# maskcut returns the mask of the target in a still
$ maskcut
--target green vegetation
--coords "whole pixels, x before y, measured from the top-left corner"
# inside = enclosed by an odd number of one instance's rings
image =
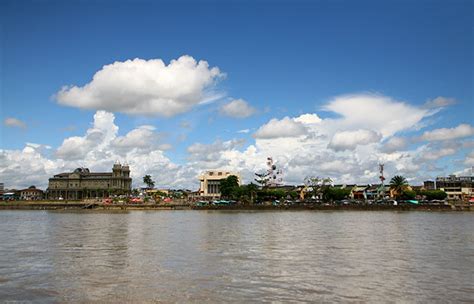
[[[423,190],[425,191],[420,191],[419,195],[425,196],[427,200],[443,200],[447,197],[447,193],[441,190]]]
[[[351,189],[347,188],[339,188],[329,187],[325,189],[325,192],[323,196],[326,200],[342,200],[346,198],[350,195],[351,191]]]
[[[153,189],[155,185],[155,183],[152,179],[150,175],[146,175],[143,177],[143,181],[147,186],[148,188]]]
[[[234,188],[232,192],[232,199],[238,200],[244,203],[252,203],[254,202],[258,192],[259,187],[256,184],[250,183],[251,184],[239,186]]]
[[[331,186],[332,182],[333,182],[331,178],[324,178],[311,176],[305,178],[305,185],[309,187],[308,188],[312,189],[311,194],[315,197],[320,198],[324,201],[327,201],[331,199],[328,196],[328,190]]]
[[[416,192],[411,190],[403,190],[402,194],[398,197],[402,197],[400,198],[407,200],[412,200],[416,198]]]
[[[232,175],[228,177],[220,180],[220,184],[219,186],[220,192],[222,197],[227,198],[233,198],[233,195],[236,190],[236,188],[239,188],[239,184],[237,176],[233,175]]]
[[[390,188],[394,190],[396,198],[399,198],[403,196],[404,192],[408,186],[408,182],[407,181],[403,176],[397,175],[393,177],[390,182]]]

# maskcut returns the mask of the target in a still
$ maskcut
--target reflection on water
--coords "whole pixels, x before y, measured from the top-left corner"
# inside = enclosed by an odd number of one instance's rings
[[[353,302],[419,301],[423,302],[472,301],[474,292],[474,213],[386,212],[316,212],[308,211],[286,212],[165,211],[95,212],[0,211],[0,300],[31,300],[49,302],[131,301],[138,302],[237,302],[258,301],[295,302],[306,301]]]

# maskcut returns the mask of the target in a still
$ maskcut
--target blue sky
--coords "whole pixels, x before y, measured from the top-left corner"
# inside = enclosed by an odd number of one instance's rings
[[[316,113],[322,119],[336,119],[340,113],[322,110],[335,97],[356,94],[376,94],[420,108],[428,101],[440,97],[455,101],[422,118],[423,128],[412,125],[380,138],[379,146],[394,136],[417,137],[430,130],[453,128],[463,124],[472,126],[473,106],[473,6],[472,1],[295,1],[160,2],[62,1],[3,1],[1,5],[1,119],[14,118],[24,123],[25,127],[3,123],[0,148],[6,151],[21,151],[27,142],[51,146],[40,153],[42,158],[56,162],[58,158],[57,150],[68,137],[82,137],[91,126],[95,112],[109,108],[89,108],[61,105],[54,96],[67,84],[83,88],[104,65],[136,58],[147,60],[162,59],[165,64],[184,55],[207,61],[210,67],[218,67],[224,76],[217,78],[210,89],[220,94],[220,98],[204,105],[195,105],[183,112],[169,117],[159,115],[132,115],[113,110],[119,137],[143,125],[155,126],[161,142],[172,146],[162,151],[172,165],[191,167],[197,172],[211,166],[193,161],[188,148],[196,143],[207,144],[245,139],[241,146],[222,149],[215,163],[233,167],[229,159],[225,162],[222,157],[231,150],[245,151],[250,146],[259,146],[255,132],[272,119],[294,118],[306,113]],[[456,139],[456,152],[430,161],[441,170],[425,173],[422,177],[464,170],[469,167],[472,137],[469,130]],[[234,99],[244,99],[256,112],[249,117],[238,119],[221,114],[219,108]],[[75,166],[79,161],[64,158],[60,165],[40,168],[32,182],[41,182],[53,171]],[[410,139],[411,156],[417,148],[425,144],[432,151],[447,147],[450,143],[422,143]],[[281,165],[291,172],[291,157],[282,154]],[[247,171],[257,170],[251,161],[241,160],[248,165]],[[292,172],[289,183],[305,174]],[[84,155],[84,163],[91,166],[95,163]],[[336,178],[345,172],[330,172]],[[249,133],[235,133],[243,129],[250,129]],[[134,162],[126,155],[122,161]],[[163,179],[163,186],[170,184]]]

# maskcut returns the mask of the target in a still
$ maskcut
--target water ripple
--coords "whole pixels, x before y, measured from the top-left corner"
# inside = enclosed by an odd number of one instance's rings
[[[62,302],[212,302],[275,302],[296,303],[319,302],[472,302],[474,291],[473,275],[474,263],[474,213],[398,212],[247,212],[210,211],[62,212],[30,211],[1,211],[0,219],[0,300],[9,301]]]

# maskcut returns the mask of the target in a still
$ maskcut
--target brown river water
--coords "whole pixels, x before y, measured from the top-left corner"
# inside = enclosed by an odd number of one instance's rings
[[[397,302],[448,303],[474,303],[474,212],[316,211],[134,211],[127,212],[93,211],[0,211],[0,301],[30,303],[98,302],[169,303],[276,302],[285,303],[308,302],[367,302],[376,303]]]

